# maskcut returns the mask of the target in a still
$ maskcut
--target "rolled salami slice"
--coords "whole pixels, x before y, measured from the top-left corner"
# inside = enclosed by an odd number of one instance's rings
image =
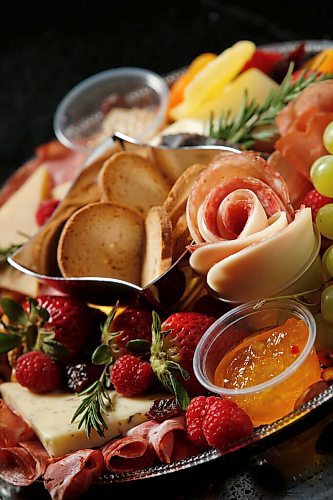
[[[174,461],[173,454],[176,440],[177,440],[176,434],[180,431],[184,434],[186,431],[185,416],[180,416],[170,419],[168,419],[161,423],[151,427],[148,436],[149,443],[153,448],[159,460],[164,463],[169,463]]]
[[[23,419],[11,411],[5,404],[1,399],[0,401],[0,448],[4,448],[16,446],[20,442],[22,442],[34,439],[35,435],[32,429],[27,425]]]
[[[94,480],[100,476],[105,467],[102,453],[98,450],[84,449],[57,459],[53,459],[47,467],[44,476],[44,485],[53,500],[65,500],[79,497],[88,489]]]
[[[44,473],[48,463],[49,457],[47,453],[39,441],[32,441],[20,443],[18,446],[5,448],[0,448],[0,478],[16,486],[27,486],[31,484]]]
[[[105,461],[106,468],[110,471],[115,473],[139,470],[152,465],[155,458],[154,454],[149,444],[147,437],[142,437],[139,435],[130,435],[110,441],[110,442],[103,446],[101,450]]]

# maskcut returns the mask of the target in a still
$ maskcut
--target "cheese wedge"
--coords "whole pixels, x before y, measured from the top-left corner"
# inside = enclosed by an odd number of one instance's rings
[[[161,394],[137,398],[129,398],[121,396],[114,391],[109,391],[113,408],[105,418],[108,428],[105,432],[105,437],[101,437],[93,430],[89,439],[86,435],[84,428],[78,429],[78,422],[71,423],[71,419],[82,400],[77,394],[63,393],[51,393],[43,395],[34,394],[17,383],[8,382],[1,385],[1,392],[3,400],[12,410],[23,418],[33,429],[50,456],[57,457],[82,449],[100,446],[114,437],[123,434],[131,428],[147,420],[146,413],[155,399],[163,397]]]
[[[15,244],[20,244],[25,242],[25,238],[19,233],[22,232],[31,237],[39,229],[35,219],[35,214],[41,200],[46,199],[50,197],[50,179],[48,169],[44,166],[40,166],[21,187],[9,199],[0,209],[0,247],[5,248]],[[5,264],[0,267],[0,287],[10,290],[14,290],[27,295],[36,295],[38,291],[38,284],[36,280],[28,275],[24,275]]]

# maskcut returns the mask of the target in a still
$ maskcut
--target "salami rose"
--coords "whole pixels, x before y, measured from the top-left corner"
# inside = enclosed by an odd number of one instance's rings
[[[289,200],[288,189],[282,176],[277,172],[258,155],[253,153],[243,153],[225,157],[213,162],[200,176],[193,187],[187,202],[187,222],[192,237],[195,243],[189,247],[191,253],[190,264],[200,274],[206,276],[208,285],[224,299],[235,302],[242,302],[266,297],[279,292],[300,275],[315,250],[316,244],[310,210],[303,208],[295,216]]]

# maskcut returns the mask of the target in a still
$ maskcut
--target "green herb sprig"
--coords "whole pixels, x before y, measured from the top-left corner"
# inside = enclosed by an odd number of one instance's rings
[[[302,71],[296,80],[292,79],[294,64],[290,63],[287,73],[281,85],[270,93],[262,104],[258,104],[253,100],[249,100],[247,93],[244,94],[242,105],[237,115],[233,118],[230,112],[223,114],[215,121],[214,114],[211,115],[209,125],[209,136],[233,144],[239,144],[245,149],[251,147],[257,140],[269,140],[278,132],[274,125],[275,119],[278,113],[303,90],[313,83],[333,78],[333,74],[320,74],[316,72],[307,73],[306,70]]]
[[[92,355],[92,362],[96,365],[104,365],[102,373],[99,379],[78,395],[84,399],[72,417],[71,424],[80,417],[78,424],[79,429],[84,426],[86,435],[89,439],[92,429],[96,430],[99,436],[104,437],[104,431],[108,428],[104,417],[112,410],[112,403],[108,389],[110,388],[109,367],[113,360],[109,343],[112,336],[110,329],[119,305],[118,301],[110,312],[102,328],[101,339],[101,344],[97,347]]]

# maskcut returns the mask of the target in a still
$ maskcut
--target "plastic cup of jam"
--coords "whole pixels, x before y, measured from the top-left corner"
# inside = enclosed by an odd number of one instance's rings
[[[121,67],[98,73],[81,82],[68,92],[57,107],[54,118],[54,129],[56,137],[67,147],[80,151],[86,151],[93,150],[116,132],[121,132],[140,140],[146,141],[158,133],[165,124],[169,90],[167,84],[160,75],[145,69],[133,67]]]
[[[292,412],[296,401],[307,388],[321,378],[321,369],[314,345],[316,334],[316,326],[314,318],[310,311],[300,303],[292,300],[274,300],[259,305],[255,301],[241,305],[222,316],[209,328],[197,346],[194,357],[194,371],[199,382],[210,391],[233,400],[246,411],[256,426],[270,423]]]

